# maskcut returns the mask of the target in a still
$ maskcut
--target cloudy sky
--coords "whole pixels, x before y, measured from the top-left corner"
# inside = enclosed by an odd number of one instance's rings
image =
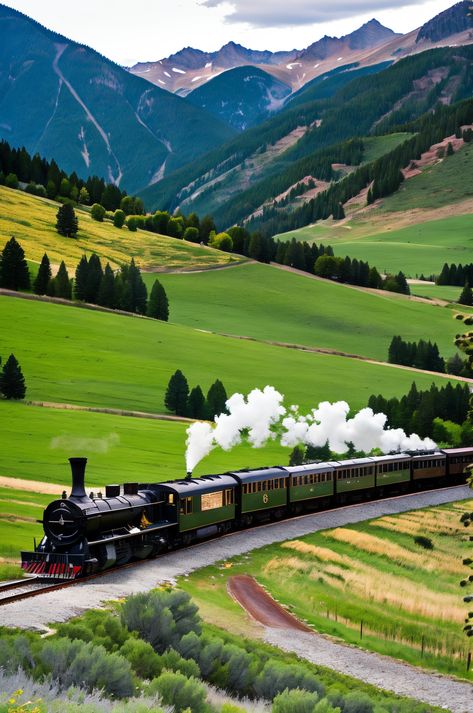
[[[211,52],[231,40],[254,49],[284,49],[303,48],[326,34],[339,36],[350,32],[373,17],[397,32],[405,32],[414,29],[439,12],[454,4],[454,0],[262,0],[132,0],[80,0],[74,3],[67,3],[62,0],[5,0],[6,4],[34,18],[47,27],[94,48],[106,56],[124,65],[130,65],[138,61],[158,60],[188,45]]]

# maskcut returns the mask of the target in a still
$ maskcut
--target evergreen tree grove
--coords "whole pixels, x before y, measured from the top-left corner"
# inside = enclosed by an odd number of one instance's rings
[[[207,396],[207,415],[209,419],[214,419],[215,416],[226,412],[227,393],[223,384],[218,378],[210,387]]]
[[[60,298],[70,300],[72,297],[72,288],[68,273],[64,261],[62,261],[59,268],[58,272],[54,279],[54,295]]]
[[[6,399],[10,399],[19,400],[24,398],[26,391],[25,380],[20,366],[17,360],[13,354],[11,354],[4,365],[0,374],[0,391]]]
[[[187,410],[187,416],[191,418],[198,419],[205,419],[206,415],[205,402],[205,398],[201,388],[198,384],[197,386],[192,389],[189,395]]]
[[[159,280],[155,280],[150,294],[147,311],[147,316],[164,321],[168,321],[169,315],[169,305],[167,296],[164,288]]]
[[[471,288],[468,282],[466,282],[464,287],[459,298],[458,303],[464,305],[469,306],[473,306],[473,293]]]

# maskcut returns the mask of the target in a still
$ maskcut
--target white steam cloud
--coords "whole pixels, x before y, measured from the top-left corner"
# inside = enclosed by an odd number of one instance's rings
[[[85,453],[89,452],[102,453],[107,453],[111,447],[118,445],[120,441],[120,436],[116,433],[111,433],[102,438],[84,438],[67,435],[60,436],[52,438],[50,444],[50,449],[61,449],[70,452]]]
[[[215,423],[196,422],[187,429],[186,472],[192,472],[198,463],[216,447],[228,450],[243,442],[247,442],[254,448],[262,447],[270,440],[278,440],[281,445],[291,447],[298,445],[323,446],[328,442],[330,449],[338,454],[348,451],[349,444],[353,444],[356,450],[368,452],[376,448],[384,453],[399,452],[405,450],[420,450],[436,448],[436,444],[429,438],[422,439],[416,434],[408,435],[401,429],[385,429],[387,417],[384,413],[374,413],[371,408],[363,408],[353,418],[349,418],[349,405],[343,401],[332,403],[325,401],[305,415],[300,414],[298,406],[283,407],[284,396],[271,386],[266,386],[263,390],[255,389],[245,397],[238,393],[232,395],[226,402],[228,412],[215,417]]]

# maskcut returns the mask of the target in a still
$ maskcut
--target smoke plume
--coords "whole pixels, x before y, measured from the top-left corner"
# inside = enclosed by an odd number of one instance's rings
[[[283,446],[293,447],[297,445],[323,446],[328,442],[330,449],[337,453],[345,453],[351,444],[357,449],[368,453],[377,448],[384,453],[400,452],[404,450],[422,450],[435,448],[436,444],[430,438],[422,439],[416,434],[408,435],[401,429],[386,428],[387,415],[380,413],[374,413],[371,408],[364,408],[349,419],[350,406],[344,401],[332,403],[324,401],[306,414],[300,414],[298,406],[283,406],[284,396],[271,386],[266,386],[263,390],[255,389],[246,397],[236,392],[226,402],[227,412],[216,416],[214,423],[196,422],[187,429],[186,454],[187,472],[192,472],[198,463],[214,449],[219,447],[227,451],[245,441],[255,448],[263,447],[269,440],[277,440]]]
[[[70,435],[64,435],[52,438],[50,444],[50,449],[61,449],[70,452],[86,453],[90,452],[101,453],[107,453],[111,447],[118,445],[120,441],[120,436],[116,433],[110,433],[102,438],[84,437],[78,437]]]

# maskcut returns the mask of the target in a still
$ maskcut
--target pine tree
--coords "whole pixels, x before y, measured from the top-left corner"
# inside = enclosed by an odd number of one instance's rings
[[[47,254],[45,253],[43,256],[36,278],[34,282],[34,292],[39,295],[45,295],[47,291],[48,285],[52,275],[51,270],[50,262]]]
[[[86,297],[87,286],[88,272],[88,262],[87,258],[84,254],[77,266],[75,274],[74,289],[74,295],[77,300],[85,301]]]
[[[228,397],[223,383],[218,378],[211,386],[208,392],[206,401],[208,418],[212,420],[217,415],[221,413],[226,413],[226,402]]]
[[[96,305],[103,274],[102,265],[99,257],[94,252],[89,259],[88,263],[84,297],[85,301]]]
[[[189,394],[189,389],[187,380],[181,370],[177,370],[171,377],[167,387],[165,398],[165,405],[168,410],[173,412],[177,415],[184,416],[187,414],[187,409]]]
[[[64,261],[62,261],[59,268],[58,272],[54,279],[54,292],[55,296],[64,299],[70,300],[72,297],[72,288],[71,283]]]
[[[30,276],[23,249],[13,236],[6,244],[0,256],[0,287],[17,291],[23,289],[29,289],[30,285]]]
[[[466,282],[464,287],[459,298],[458,303],[464,305],[469,306],[473,306],[473,293],[471,288],[468,282]]]
[[[164,288],[159,280],[155,280],[150,294],[147,311],[147,316],[164,321],[168,321],[169,315],[169,305],[167,296]]]
[[[26,391],[25,380],[20,366],[17,360],[13,354],[11,354],[3,367],[2,371],[0,374],[0,393],[2,393],[6,399],[13,399],[18,400],[24,398]]]
[[[67,203],[59,208],[57,215],[56,229],[59,234],[68,237],[76,237],[78,229],[78,221],[73,208],[71,204]]]
[[[205,398],[201,388],[198,384],[197,386],[192,389],[189,395],[187,409],[187,416],[191,418],[198,419],[205,419],[206,415],[205,404]]]
[[[100,284],[97,300],[97,304],[110,308],[115,308],[116,306],[115,276],[111,268],[109,263],[107,263]]]

